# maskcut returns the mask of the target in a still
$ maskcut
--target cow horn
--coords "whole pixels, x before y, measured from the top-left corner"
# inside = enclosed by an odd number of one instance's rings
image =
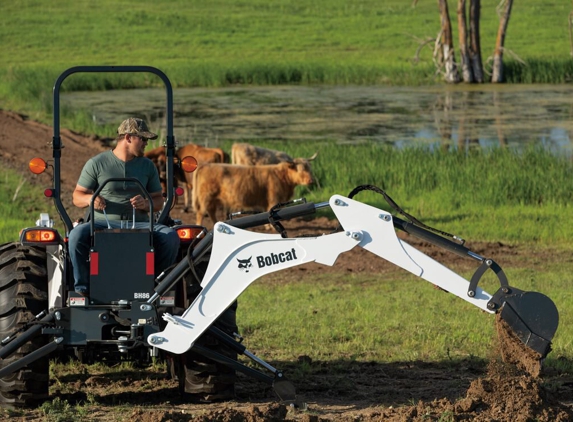
[[[314,160],[317,156],[318,152],[314,152],[316,153],[314,154],[309,158],[306,160],[310,161]]]

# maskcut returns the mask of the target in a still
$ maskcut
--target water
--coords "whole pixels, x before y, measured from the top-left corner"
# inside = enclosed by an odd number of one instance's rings
[[[416,144],[447,144],[462,148],[469,145],[522,147],[529,144],[539,144],[560,154],[571,155],[573,130],[573,85],[472,85],[413,87],[319,86],[289,86],[174,89],[174,133],[179,144],[193,142],[214,147],[222,140],[244,140],[273,139],[303,141],[335,140],[342,143],[370,141],[389,143],[399,147]],[[165,89],[141,89],[133,90],[63,94],[61,105],[86,108],[97,122],[117,124],[125,117],[133,115],[148,118],[152,129],[164,134]]]

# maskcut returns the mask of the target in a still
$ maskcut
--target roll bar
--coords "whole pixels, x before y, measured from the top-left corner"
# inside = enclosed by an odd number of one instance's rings
[[[154,67],[146,66],[78,66],[67,69],[56,80],[53,90],[53,138],[52,142],[54,165],[54,200],[56,208],[66,228],[66,237],[72,229],[73,225],[68,213],[65,209],[61,200],[61,189],[60,162],[62,146],[60,134],[60,89],[62,84],[67,77],[75,73],[80,73],[84,72],[89,73],[134,72],[139,73],[143,72],[155,74],[164,82],[166,90],[166,117],[167,131],[166,148],[167,162],[166,166],[167,182],[167,196],[162,210],[158,218],[157,223],[164,224],[167,220],[169,211],[174,201],[173,184],[175,145],[175,141],[173,133],[173,92],[171,83],[167,76],[160,70]]]

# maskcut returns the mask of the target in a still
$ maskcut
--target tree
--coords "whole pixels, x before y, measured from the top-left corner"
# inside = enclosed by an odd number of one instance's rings
[[[492,77],[491,82],[496,83],[503,82],[503,62],[504,42],[512,6],[513,0],[502,0],[498,7],[498,11],[505,3],[505,7],[503,13],[500,17],[500,23],[497,36],[495,49],[493,59]]]
[[[469,48],[467,43],[468,37],[466,22],[466,0],[459,0],[457,12],[458,18],[458,30],[461,59],[461,66],[462,78],[464,82],[473,82],[474,80],[473,70],[470,58]]]
[[[474,82],[483,83],[484,81],[484,75],[481,54],[480,35],[479,24],[480,18],[481,0],[470,0],[470,30],[469,34],[470,44],[469,52],[471,65],[474,79]]]
[[[446,82],[456,83],[460,82],[457,66],[455,59],[451,25],[448,8],[447,0],[438,0],[441,18],[441,28],[439,40],[439,52],[438,59],[444,67],[444,74]]]
[[[469,31],[467,18],[468,0],[458,0],[457,14],[458,28],[458,36],[461,60],[461,79],[459,73],[458,65],[455,60],[452,30],[449,14],[447,0],[437,0],[440,14],[440,32],[436,40],[436,44],[434,52],[434,59],[439,72],[441,70],[447,83],[457,83],[461,80],[470,83],[483,83],[485,79],[481,54],[480,33],[480,26],[481,0],[469,0]],[[491,83],[503,82],[503,64],[504,44],[512,6],[514,0],[501,0],[497,8],[500,19],[493,59]],[[573,34],[572,36],[572,55],[573,53]],[[418,0],[415,0],[413,4],[415,6]],[[503,13],[499,12],[503,7]]]

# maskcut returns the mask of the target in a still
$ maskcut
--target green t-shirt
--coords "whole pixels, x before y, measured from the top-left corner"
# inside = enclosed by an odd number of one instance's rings
[[[145,157],[137,157],[127,162],[119,160],[110,149],[91,158],[85,164],[79,177],[78,184],[87,189],[94,191],[110,178],[137,178],[149,193],[161,192],[161,186],[157,170],[153,162]],[[106,213],[109,220],[129,219],[133,220],[133,208],[128,200],[139,194],[145,197],[138,183],[132,182],[108,182],[99,194],[106,200]],[[149,221],[148,211],[136,210],[136,221]],[[95,210],[95,219],[105,219],[103,213]]]

